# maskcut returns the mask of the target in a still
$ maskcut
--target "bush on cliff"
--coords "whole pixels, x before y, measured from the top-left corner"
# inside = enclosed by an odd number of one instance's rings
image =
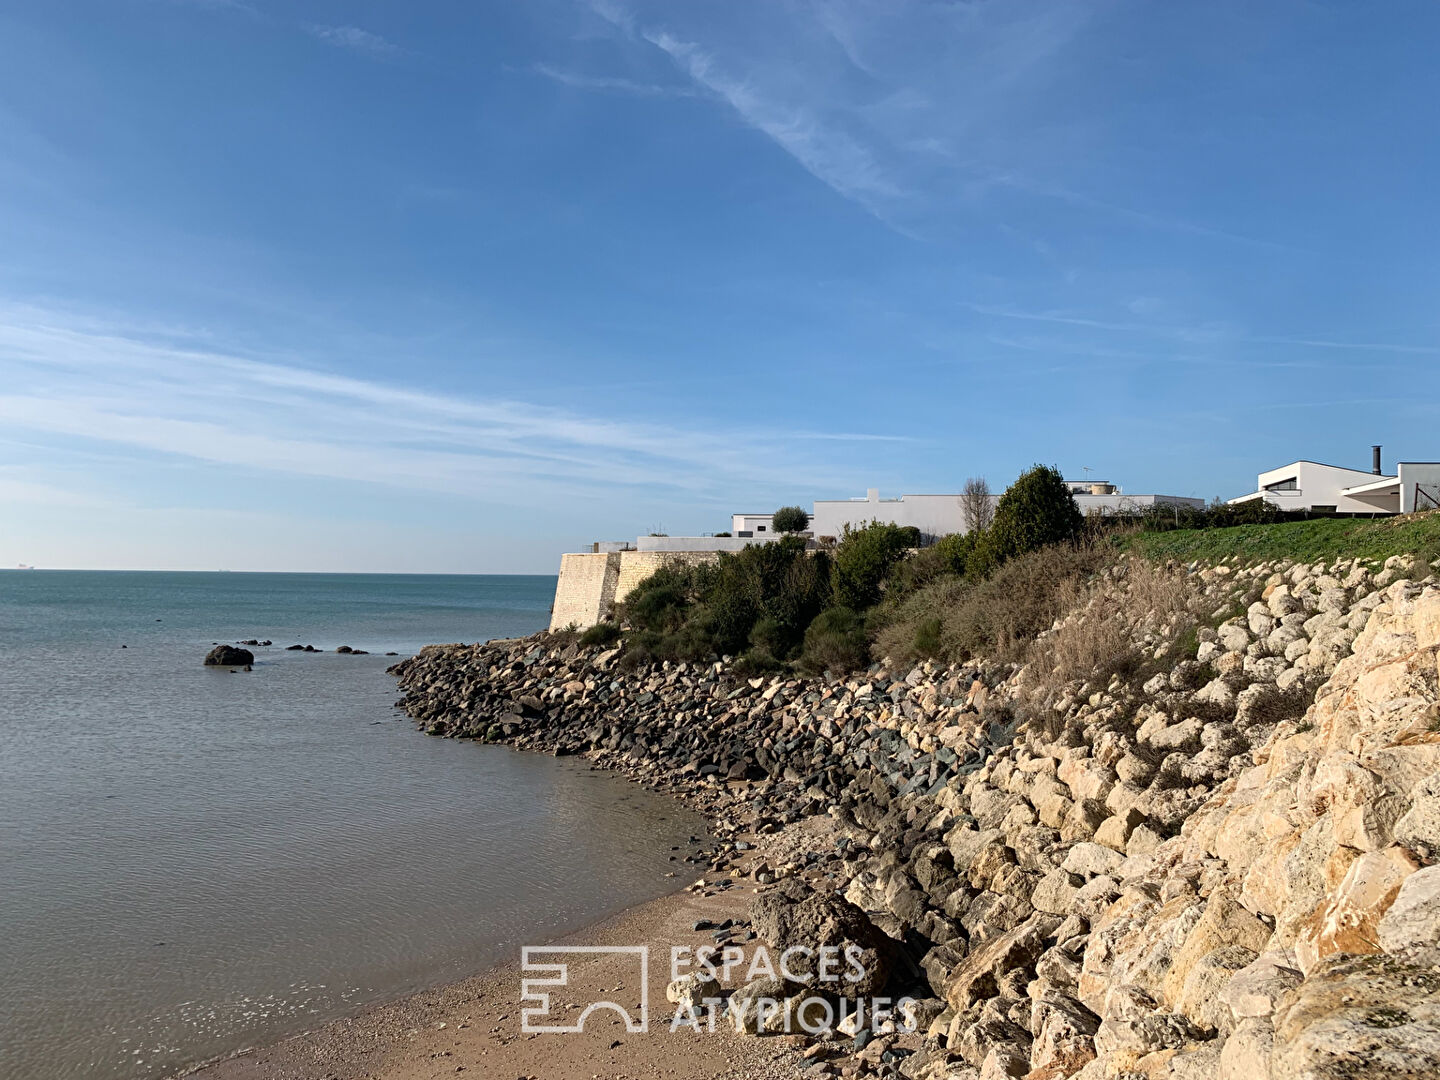
[[[879,601],[885,580],[891,570],[905,555],[907,551],[920,545],[921,537],[918,528],[871,521],[869,525],[856,529],[846,525],[835,551],[832,574],[832,590],[835,604],[857,611],[869,608]]]
[[[602,622],[591,626],[579,636],[578,643],[584,647],[594,647],[599,646],[608,647],[614,645],[622,635],[620,627],[612,622]]]
[[[1075,541],[1081,534],[1086,521],[1057,467],[1036,465],[1021,475],[999,498],[992,526],[986,532],[1000,561],[1051,545]]]
[[[628,596],[623,608],[625,619],[640,630],[663,634],[674,631],[684,623],[696,589],[694,567],[678,562],[662,564],[657,570],[637,584]]]
[[[789,536],[773,543],[751,545],[736,553],[722,553],[716,562],[691,566],[678,562],[666,564],[635,587],[624,605],[623,614],[635,630],[631,644],[659,659],[700,660],[716,654],[738,655],[753,645],[764,649],[775,661],[785,660],[799,649],[807,627],[830,601],[830,564],[825,553],[806,554],[804,539]]]
[[[799,662],[801,669],[816,675],[827,671],[843,674],[864,666],[869,662],[869,636],[866,631],[864,620],[850,608],[841,606],[830,608],[820,614],[810,625],[804,636],[804,643]]]
[[[876,638],[875,654],[904,662],[930,657],[948,661],[962,661],[981,655],[997,659],[1022,659],[1035,635],[1049,628],[1081,586],[1107,558],[1106,552],[1099,547],[1058,544],[1008,560],[989,577],[978,584],[954,575],[943,575],[909,595],[887,600],[870,615]]]

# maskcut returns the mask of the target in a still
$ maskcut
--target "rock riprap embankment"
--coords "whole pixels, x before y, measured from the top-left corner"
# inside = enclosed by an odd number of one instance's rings
[[[1175,568],[1196,619],[1134,610],[1124,623],[1139,664],[1058,683],[1045,658],[1134,600],[1126,563],[1117,564],[1042,640],[1030,663],[876,668],[851,679],[737,678],[726,663],[618,668],[618,651],[586,650],[553,635],[482,645],[433,646],[395,666],[407,711],[431,734],[482,739],[550,753],[578,754],[686,799],[710,814],[722,839],[743,833],[790,845],[752,865],[755,931],[787,940],[815,923],[867,949],[889,994],[914,996],[915,1032],[887,1023],[817,1039],[812,1075],[930,1078],[1327,1080],[1440,1076],[1440,587],[1396,558],[1377,574],[1358,562]],[[825,821],[810,849],[790,839],[815,819]],[[745,845],[728,842],[710,862],[722,871]],[[732,987],[742,1001],[761,989]]]

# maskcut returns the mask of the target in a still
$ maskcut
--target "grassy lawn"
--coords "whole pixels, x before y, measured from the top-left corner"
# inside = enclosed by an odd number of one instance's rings
[[[1236,555],[1245,563],[1281,559],[1309,562],[1342,558],[1359,558],[1379,564],[1392,555],[1423,553],[1430,561],[1440,556],[1440,511],[1378,519],[1332,518],[1264,525],[1250,525],[1211,529],[1132,534],[1119,540],[1121,548],[1156,559],[1219,561]]]

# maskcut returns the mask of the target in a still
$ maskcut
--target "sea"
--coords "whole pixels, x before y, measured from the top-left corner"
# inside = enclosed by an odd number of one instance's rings
[[[377,1002],[466,977],[537,944],[674,889],[676,861],[703,832],[703,820],[670,801],[580,762],[422,735],[393,704],[399,693],[386,667],[426,644],[529,635],[547,624],[555,577],[42,571],[0,571],[0,1077],[105,1080],[174,1076],[197,1063],[274,1041]],[[202,666],[212,645],[269,639],[249,672]],[[337,654],[343,644],[367,654]]]

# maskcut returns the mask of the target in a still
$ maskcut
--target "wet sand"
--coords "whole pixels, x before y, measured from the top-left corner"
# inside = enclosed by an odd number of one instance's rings
[[[435,1080],[467,1075],[499,1080],[637,1080],[662,1077],[680,1080],[756,1080],[796,1077],[803,1071],[799,1037],[749,1038],[717,1023],[714,1033],[669,1029],[675,1007],[665,1001],[671,946],[713,944],[712,934],[692,929],[698,919],[744,918],[755,886],[746,878],[711,896],[687,890],[643,904],[558,942],[579,945],[649,945],[651,958],[648,981],[649,1031],[643,1034],[627,1033],[623,1020],[609,1009],[592,1012],[580,1033],[525,1034],[521,1030],[520,957],[479,976],[369,1009],[359,1015],[207,1067],[194,1074],[202,1080]],[[569,956],[569,985],[553,989],[549,1015],[559,1018],[531,1023],[573,1024],[585,1004],[608,999],[629,1007],[639,1004],[636,959],[607,953]]]

